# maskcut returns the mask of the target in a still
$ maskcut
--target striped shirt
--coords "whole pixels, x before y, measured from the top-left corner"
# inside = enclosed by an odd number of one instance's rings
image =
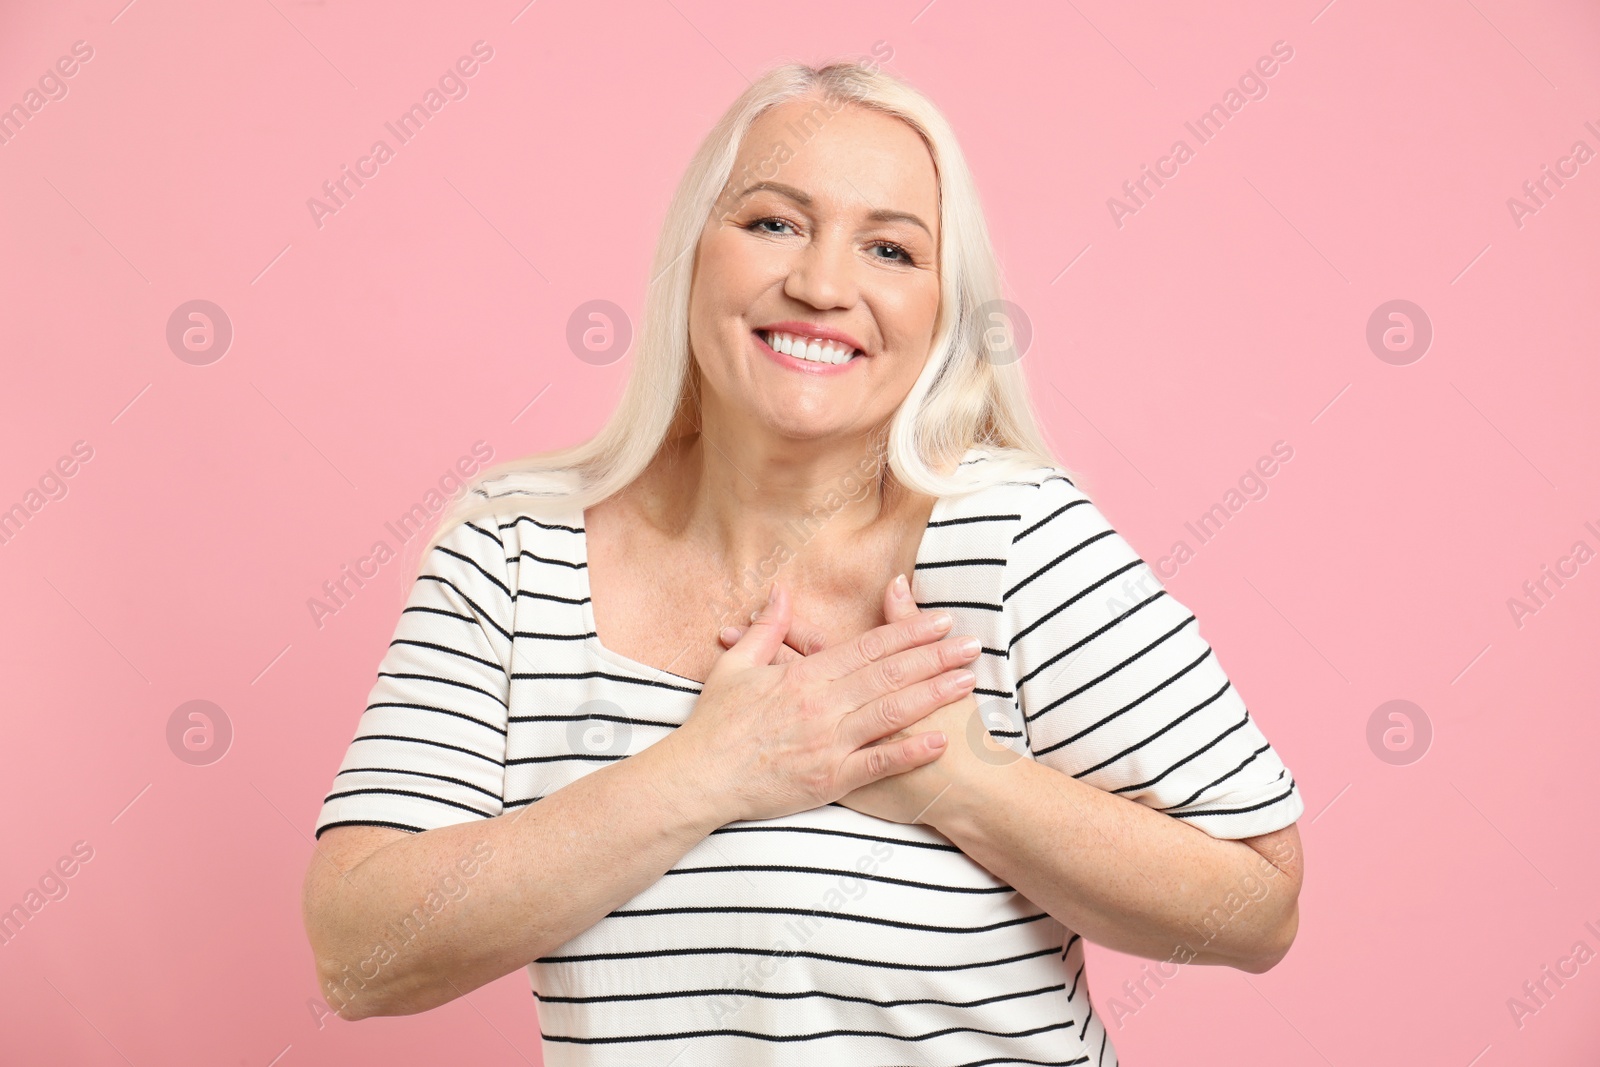
[[[890,823],[834,803],[776,819],[728,823],[699,843],[653,885],[527,968],[549,1067],[576,1065],[759,1065],[1117,1064],[1116,1052],[1091,1001],[1083,938],[973,861],[931,826]],[[921,607],[949,610],[957,633],[981,638],[975,695],[994,742],[1098,788],[1152,807],[1220,838],[1246,838],[1289,826],[1303,813],[1302,797],[1186,608],[1172,597],[1062,468],[1050,466],[978,491],[938,498],[918,551],[911,592]],[[492,519],[456,526],[424,563],[315,828],[375,824],[415,832],[519,811],[601,766],[643,750],[686,721],[702,684],[619,656],[596,639],[582,510],[534,519],[509,505]],[[987,460],[974,448],[962,465]]]

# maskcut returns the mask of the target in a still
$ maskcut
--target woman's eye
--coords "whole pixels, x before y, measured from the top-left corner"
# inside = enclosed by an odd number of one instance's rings
[[[896,254],[891,257],[876,257],[886,262],[911,264],[914,260],[910,253],[901,246],[889,241],[877,241],[870,247],[887,249]],[[773,226],[794,228],[792,223],[785,219],[777,217],[765,217],[751,221],[745,226],[745,230],[780,235],[779,231],[765,228],[769,223]]]
[[[771,223],[782,226],[790,226],[790,223],[783,219],[775,217],[768,217],[756,220],[748,225],[746,229],[753,229],[761,226],[767,223]],[[761,232],[771,233],[775,231],[765,230]]]

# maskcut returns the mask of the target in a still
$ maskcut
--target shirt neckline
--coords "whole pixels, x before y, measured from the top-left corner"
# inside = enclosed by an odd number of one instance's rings
[[[663,677],[681,682],[694,687],[697,694],[706,683],[661,668],[650,666],[615,652],[604,645],[599,639],[592,609],[592,591],[590,582],[587,525],[583,511],[578,509],[576,525],[578,530],[580,586],[583,621],[586,633],[583,644],[592,653],[614,665],[647,677],[653,681]],[[916,568],[924,563],[924,554],[928,547],[927,532],[941,521],[949,498],[940,495],[935,500],[919,541],[912,574],[907,575],[913,597],[916,593]],[[973,457],[978,448],[974,446],[969,448],[958,463],[957,470]]]

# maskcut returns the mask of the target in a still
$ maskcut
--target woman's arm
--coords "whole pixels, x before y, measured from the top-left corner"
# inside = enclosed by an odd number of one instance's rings
[[[1242,840],[1220,839],[1138,802],[1110,793],[998,745],[976,718],[981,712],[976,698],[970,695],[937,709],[915,724],[915,730],[941,729],[953,740],[937,761],[857,789],[839,803],[889,821],[930,824],[975,861],[1089,941],[1145,958],[1233,966],[1256,974],[1271,968],[1287,953],[1298,927],[1297,900],[1302,881],[1302,851],[1296,825]],[[921,609],[897,589],[884,598],[884,615],[890,622],[911,618]]]
[[[702,791],[686,786],[669,746],[658,744],[590,773],[517,812],[400,836],[344,870],[339,860],[345,847],[319,847],[305,880],[304,919],[326,1001],[343,1019],[412,1014],[446,1003],[544,956],[659,880],[682,857],[723,822]],[[370,827],[340,827],[324,833],[323,842]]]
[[[1302,880],[1302,857],[1297,825],[1244,840],[1221,840],[1142,804],[1113,795],[1024,757],[1002,765],[978,759],[960,760],[960,771],[923,818],[967,855],[1088,940],[1132,955],[1181,963],[1222,964],[1259,974],[1271,968],[1287,954],[1298,926],[1297,899]],[[953,744],[943,759],[960,756],[966,745]]]
[[[768,666],[791,624],[788,596],[783,593],[746,639],[719,661],[686,723],[641,751],[588,773],[516,812],[443,825],[415,834],[364,825],[331,826],[307,876],[303,911],[319,977],[332,1007],[345,1019],[419,1012],[448,1001],[548,954],[654,884],[714,830],[730,822],[767,819],[816,807],[860,785],[936,759],[942,750],[920,737],[875,748],[884,733],[911,723],[951,692],[952,669],[967,661],[933,619],[914,618],[876,630],[822,656],[814,670],[781,670]],[[363,820],[377,822],[376,808],[361,807]]]

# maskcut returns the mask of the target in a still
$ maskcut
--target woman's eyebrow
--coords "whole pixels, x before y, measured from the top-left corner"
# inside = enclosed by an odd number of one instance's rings
[[[804,207],[812,207],[813,199],[810,195],[795,187],[784,183],[772,181],[760,181],[749,186],[740,193],[737,199],[741,202],[748,197],[758,191],[771,191],[787,197]],[[931,229],[916,214],[889,209],[875,209],[866,216],[870,221],[881,222],[902,221],[918,226],[932,237]]]

